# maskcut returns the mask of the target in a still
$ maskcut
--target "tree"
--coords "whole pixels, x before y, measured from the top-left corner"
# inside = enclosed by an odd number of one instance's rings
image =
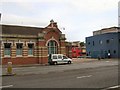
[[[80,46],[82,47],[86,45],[85,44],[84,42],[80,42]]]

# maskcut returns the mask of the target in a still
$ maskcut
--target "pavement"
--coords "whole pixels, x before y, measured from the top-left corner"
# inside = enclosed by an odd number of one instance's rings
[[[85,58],[72,58],[72,63],[80,63],[85,62],[98,61],[98,59]],[[27,64],[23,65],[12,65],[13,68],[20,67],[26,67],[39,66],[48,66],[50,64]],[[0,64],[0,67],[5,68],[7,68],[7,65],[3,65],[1,66]],[[102,59],[101,58],[101,60],[102,60]]]
[[[99,59],[84,58],[73,58],[72,61],[73,59],[73,64],[69,65],[68,64],[66,65],[50,65],[46,64],[44,65],[36,64],[22,65],[12,65],[12,72],[13,70],[12,74],[7,74],[7,67],[6,65],[0,66],[2,67],[1,69],[0,76],[8,76],[19,75],[34,74],[38,74],[42,73],[42,74],[50,72],[56,72],[54,71],[62,72],[64,70],[78,69],[82,68],[86,68],[86,66],[87,65],[88,66],[89,66],[88,68],[91,68],[93,66],[95,66],[88,63],[89,62],[98,62],[98,60]],[[100,61],[105,61],[109,62],[110,61],[116,61],[119,59],[103,59],[99,60]],[[94,64],[97,66],[95,67],[99,66],[105,66],[106,64],[104,65],[104,62],[103,63],[101,62],[101,63],[97,65],[98,64]],[[118,63],[116,62],[114,63],[112,63],[116,65]],[[86,63],[87,64],[85,65],[82,64]],[[81,65],[79,65],[80,63]]]
[[[98,61],[98,59],[94,59],[94,58],[72,58],[72,61],[73,63],[91,62],[91,61]],[[13,68],[15,68],[15,67],[48,66],[49,64],[26,64],[26,65],[12,65]],[[2,65],[2,66],[0,65],[0,67],[2,67],[2,68],[7,68],[7,65]],[[101,59],[101,60],[108,60],[108,59]],[[113,60],[113,59],[109,59],[109,60]],[[115,59],[114,60],[115,60]],[[116,59],[117,60],[117,59]]]

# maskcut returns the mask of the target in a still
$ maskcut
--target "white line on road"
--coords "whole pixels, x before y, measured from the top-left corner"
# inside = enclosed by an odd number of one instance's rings
[[[108,90],[118,88],[120,87],[120,85],[115,86],[109,87],[105,89],[101,89],[104,90]]]
[[[108,87],[111,89],[115,88],[119,88],[120,86],[120,85],[116,86]]]
[[[0,88],[4,88],[13,87],[13,85],[9,85],[5,86],[0,86]]]
[[[119,86],[114,86],[109,88],[116,88],[120,87],[120,84]]]
[[[91,77],[93,75],[86,75],[88,76],[83,76],[77,77],[77,79],[84,78]]]

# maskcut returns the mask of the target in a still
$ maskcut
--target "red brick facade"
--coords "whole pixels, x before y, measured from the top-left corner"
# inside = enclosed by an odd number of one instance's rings
[[[69,55],[66,53],[70,51],[66,51],[66,44],[65,39],[66,41],[65,35],[58,29],[57,24],[57,23],[52,20],[51,20],[50,24],[46,27],[44,28],[40,28],[28,27],[18,26],[2,25],[2,41],[0,47],[1,45],[1,52],[2,64],[7,64],[8,62],[12,62],[12,63],[17,65],[28,64],[47,64],[48,62],[48,55],[51,53],[55,53],[68,55],[70,57],[70,53]],[[49,45],[54,45],[54,47],[52,46]]]

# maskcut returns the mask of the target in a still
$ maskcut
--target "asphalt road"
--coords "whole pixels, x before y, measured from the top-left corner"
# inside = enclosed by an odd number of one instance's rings
[[[43,66],[37,65],[33,66],[21,67],[14,67],[13,69],[13,73],[17,74],[15,75],[19,75],[34,74],[46,74],[50,72],[54,72],[52,73],[57,72],[61,72],[69,70],[84,69],[89,68],[93,68],[100,67],[109,66],[118,65],[118,60],[107,60],[107,59],[99,61],[98,60],[96,61],[92,61],[82,62],[78,62],[82,60],[80,58],[80,60],[74,61],[73,64],[59,65],[53,65]],[[2,68],[2,74],[6,74],[7,72],[6,68]]]
[[[59,72],[56,71],[56,72],[41,73],[37,74],[31,74],[21,75],[11,76],[3,77],[2,82],[4,88],[101,88],[100,90],[105,88],[114,87],[118,86],[118,65],[108,65],[106,66],[97,67],[91,68],[81,68],[72,70],[67,70]],[[65,67],[64,65],[60,67]],[[89,66],[89,63],[88,64]]]

